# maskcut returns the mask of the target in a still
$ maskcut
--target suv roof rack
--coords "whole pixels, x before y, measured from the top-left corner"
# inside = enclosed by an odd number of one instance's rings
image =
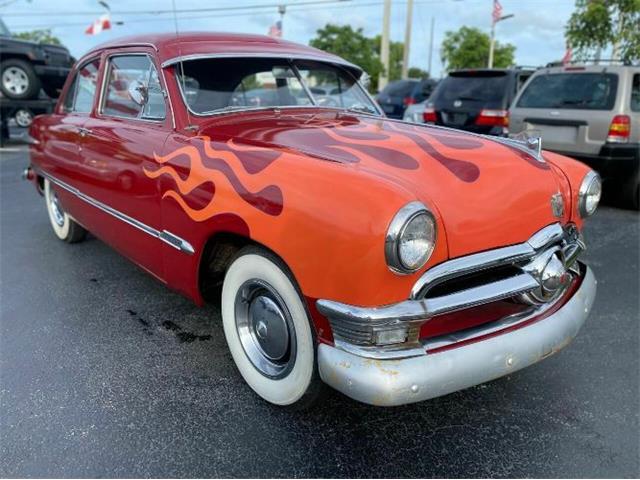
[[[569,65],[594,65],[607,64],[614,65],[631,66],[632,64],[631,60],[617,59],[604,59],[588,58],[590,59],[578,60],[574,60],[567,62],[558,61],[550,62],[545,67],[555,67]]]

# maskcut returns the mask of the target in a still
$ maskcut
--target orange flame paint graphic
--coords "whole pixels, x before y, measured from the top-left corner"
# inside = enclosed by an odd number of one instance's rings
[[[162,166],[155,170],[144,169],[145,176],[154,179],[166,174],[175,182],[177,190],[170,189],[164,192],[162,198],[173,198],[188,216],[195,221],[203,221],[219,213],[225,213],[220,205],[232,205],[239,199],[225,198],[234,195],[258,210],[268,215],[275,216],[280,215],[283,205],[283,199],[281,189],[274,185],[262,186],[260,177],[255,175],[269,166],[281,153],[260,147],[239,145],[230,140],[226,142],[212,142],[208,136],[194,137],[202,141],[204,157],[195,145],[187,145],[162,156],[154,154],[154,160]],[[214,190],[208,203],[203,208],[193,208],[184,198],[206,183],[213,184]],[[184,156],[189,160],[188,176],[184,180],[175,168],[166,163]],[[227,189],[216,189],[216,182],[226,182],[233,188]]]

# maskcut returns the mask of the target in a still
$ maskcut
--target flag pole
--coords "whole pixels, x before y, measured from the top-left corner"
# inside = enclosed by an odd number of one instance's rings
[[[495,26],[496,22],[492,20],[492,23],[490,37],[490,47],[489,52],[488,67],[489,69],[493,68],[494,56],[495,34]]]

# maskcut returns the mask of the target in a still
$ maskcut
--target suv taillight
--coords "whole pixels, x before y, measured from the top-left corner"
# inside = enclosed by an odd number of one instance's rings
[[[608,134],[607,138],[607,142],[618,143],[625,143],[629,141],[630,134],[631,128],[631,121],[629,115],[615,115],[610,125]]]
[[[487,126],[498,126],[507,127],[509,124],[508,111],[504,110],[482,109],[475,122],[476,125]]]
[[[415,99],[413,97],[409,96],[408,96],[403,99],[403,105],[406,107],[415,103]]]
[[[423,113],[423,119],[425,123],[434,123],[437,121],[437,117],[435,109],[431,107],[426,107]]]

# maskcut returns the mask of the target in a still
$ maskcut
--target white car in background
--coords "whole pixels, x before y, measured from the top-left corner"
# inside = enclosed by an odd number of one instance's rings
[[[403,121],[413,123],[425,123],[424,117],[424,113],[428,102],[428,100],[423,101],[423,102],[411,105],[408,106],[404,113],[403,117]]]

